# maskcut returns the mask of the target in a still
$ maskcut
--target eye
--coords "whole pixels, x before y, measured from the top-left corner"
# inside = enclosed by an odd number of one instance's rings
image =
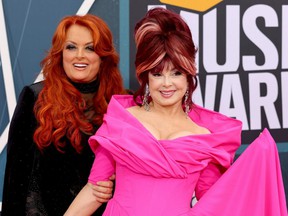
[[[174,71],[172,75],[176,76],[180,76],[184,74],[183,73],[179,71],[175,71],[175,73]]]
[[[153,75],[151,76],[158,77],[162,76],[162,73],[159,72],[150,73]]]
[[[92,45],[88,46],[85,48],[89,51],[94,52],[95,50],[94,51],[94,46]]]
[[[76,49],[76,46],[71,44],[67,44],[69,45],[66,45],[65,49],[70,50]]]
[[[177,71],[173,73],[177,76],[179,76],[183,74],[183,73],[179,71]]]

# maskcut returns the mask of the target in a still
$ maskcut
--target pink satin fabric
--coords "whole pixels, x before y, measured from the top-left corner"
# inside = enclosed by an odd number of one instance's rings
[[[107,179],[116,171],[116,186],[113,198],[109,201],[104,216],[111,216],[147,216],[208,215],[222,216],[239,215],[262,215],[285,215],[284,206],[286,207],[281,174],[277,150],[273,141],[267,130],[254,142],[232,166],[234,155],[240,145],[241,129],[242,125],[240,121],[230,118],[218,113],[197,106],[189,113],[189,117],[198,124],[207,128],[212,134],[200,135],[191,135],[169,140],[158,140],[135,118],[125,109],[135,105],[131,96],[114,96],[109,104],[108,111],[104,118],[104,122],[95,135],[90,138],[89,143],[96,155],[89,179],[91,183]],[[194,192],[199,200],[195,207],[190,207],[191,199]],[[227,168],[228,170],[222,175]]]

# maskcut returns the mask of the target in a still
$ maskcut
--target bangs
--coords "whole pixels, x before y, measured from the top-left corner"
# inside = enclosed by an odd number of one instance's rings
[[[169,56],[168,55],[164,55],[166,56],[160,61],[158,65],[157,65],[153,68],[148,71],[153,74],[157,73],[162,72],[167,64],[169,65],[173,65],[173,63]]]
[[[172,59],[167,53],[164,58],[160,61],[158,65],[157,65],[153,68],[148,71],[149,72],[152,74],[154,74],[161,73],[164,69],[166,66],[166,69],[170,70],[171,69],[176,69],[182,73],[187,74],[185,75],[191,74],[190,71],[184,70],[186,69],[182,67],[178,64],[179,60],[176,60],[175,62],[176,56],[174,57],[174,61],[172,61]]]

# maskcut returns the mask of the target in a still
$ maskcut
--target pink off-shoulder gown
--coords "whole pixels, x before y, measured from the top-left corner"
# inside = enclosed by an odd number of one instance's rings
[[[96,155],[88,182],[95,183],[100,180],[107,180],[115,171],[116,175],[116,187],[113,197],[109,202],[103,215],[108,216],[237,216],[287,216],[287,211],[283,185],[278,155],[275,143],[266,129],[242,154],[231,167],[235,152],[240,145],[241,129],[242,125],[240,121],[225,116],[216,112],[195,106],[189,114],[190,118],[199,125],[207,128],[212,134],[198,135],[190,135],[168,140],[158,140],[134,117],[125,109],[135,105],[131,96],[113,96],[108,107],[107,113],[104,118],[104,122],[95,135],[90,138],[89,143]],[[199,201],[191,209],[191,200],[194,193]]]

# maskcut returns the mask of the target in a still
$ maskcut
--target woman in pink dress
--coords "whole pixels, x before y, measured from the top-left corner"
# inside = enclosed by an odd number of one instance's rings
[[[115,95],[111,100],[102,125],[95,135],[89,139],[90,146],[97,156],[93,165],[88,182],[70,206],[65,215],[90,215],[102,204],[95,200],[91,186],[100,180],[107,180],[112,174],[116,172],[116,185],[113,197],[108,203],[104,215],[109,216],[174,216],[181,215],[199,216],[203,215],[230,216],[287,215],[284,192],[277,150],[274,142],[266,129],[259,137],[231,167],[235,153],[241,142],[241,122],[216,112],[205,109],[193,103],[191,97],[197,85],[196,75],[195,58],[196,49],[193,42],[191,33],[187,25],[178,14],[161,8],[156,8],[149,11],[146,15],[135,27],[135,37],[137,49],[136,60],[136,74],[140,84],[140,89],[132,96],[125,96]],[[194,192],[198,201],[195,206],[191,207],[191,200]]]

